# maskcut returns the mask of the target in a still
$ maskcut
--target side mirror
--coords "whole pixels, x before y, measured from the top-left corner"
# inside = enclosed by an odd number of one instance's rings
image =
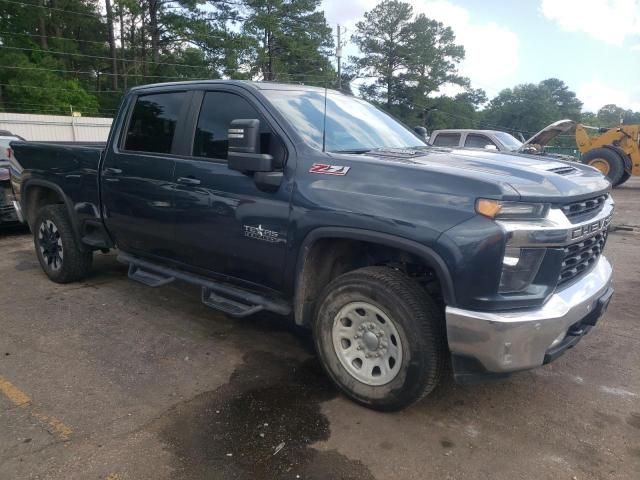
[[[426,141],[428,133],[426,128],[421,126],[418,126],[414,127],[414,132],[422,139]]]
[[[488,144],[484,146],[484,149],[493,151],[497,151],[498,149],[495,145],[491,144]]]
[[[260,121],[257,119],[237,119],[232,121],[228,130],[228,168],[244,172],[270,172],[274,170],[273,165],[273,159],[272,155],[259,153],[260,149]]]

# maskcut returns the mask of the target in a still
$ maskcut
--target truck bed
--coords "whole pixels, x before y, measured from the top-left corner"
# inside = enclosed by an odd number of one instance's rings
[[[35,142],[24,142],[16,141],[11,143],[14,154],[11,164],[12,185],[17,199],[28,193],[30,189],[39,186],[47,186],[59,192],[69,208],[76,212],[74,219],[78,221],[77,226],[81,232],[83,224],[87,221],[100,221],[100,206],[98,178],[100,161],[104,147],[100,146],[69,145]]]

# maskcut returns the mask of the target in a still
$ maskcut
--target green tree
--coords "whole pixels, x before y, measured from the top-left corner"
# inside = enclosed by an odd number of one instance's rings
[[[260,73],[264,79],[268,81],[280,79],[323,84],[330,80],[335,81],[335,73],[328,59],[330,51],[334,44],[331,30],[327,23],[323,12],[319,10],[320,0],[243,0],[242,8],[244,13],[243,32],[251,41],[248,55],[252,73]]]
[[[560,117],[575,120],[579,120],[583,103],[579,100],[574,92],[570,90],[566,84],[563,81],[556,78],[550,78],[540,82],[539,87],[547,90],[550,94],[555,103]]]
[[[352,58],[352,61],[359,70],[361,77],[375,78],[373,82],[361,88],[362,93],[371,100],[386,105],[388,111],[401,100],[400,91],[402,84],[401,73],[406,71],[409,65],[410,51],[410,46],[414,31],[411,23],[413,12],[411,5],[397,0],[385,0],[369,11],[364,14],[364,20],[356,23],[356,31],[352,37],[352,41],[357,45],[362,55],[361,57]]]

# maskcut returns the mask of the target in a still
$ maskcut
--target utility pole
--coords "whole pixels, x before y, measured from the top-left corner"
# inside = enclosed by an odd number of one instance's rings
[[[341,38],[342,28],[339,23],[337,25],[337,42],[336,51],[337,65],[338,83],[337,81],[338,90],[341,90],[342,85],[341,70],[342,46]],[[344,28],[344,33],[346,33],[346,28]]]

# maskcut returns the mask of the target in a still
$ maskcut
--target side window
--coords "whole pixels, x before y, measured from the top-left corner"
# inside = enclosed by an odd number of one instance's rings
[[[185,98],[186,92],[173,92],[138,96],[125,138],[124,150],[160,153],[170,153],[174,134],[179,113]]]
[[[460,133],[439,133],[436,137],[433,143],[434,146],[455,147],[459,146],[460,138]]]
[[[485,148],[486,145],[492,145],[497,147],[494,142],[487,137],[483,135],[475,134],[468,134],[466,138],[464,146],[472,148]]]
[[[248,101],[236,94],[225,92],[206,92],[199,116],[194,139],[193,156],[220,159],[226,159],[228,151],[228,129],[232,120],[237,119],[260,119],[261,141],[261,151],[266,152],[270,150],[269,142],[271,137],[271,130],[262,116]]]

